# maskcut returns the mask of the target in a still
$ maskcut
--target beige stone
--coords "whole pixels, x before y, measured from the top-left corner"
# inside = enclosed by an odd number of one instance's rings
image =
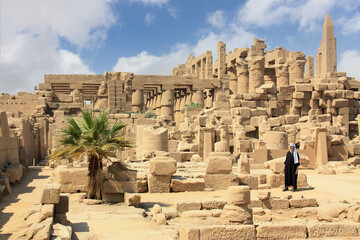
[[[247,186],[232,186],[228,188],[227,194],[227,198],[228,204],[241,205],[246,205],[250,203],[250,188]]]
[[[305,225],[299,224],[294,225],[292,224],[270,225],[265,225],[265,224],[258,226],[256,229],[257,235],[256,233],[257,239],[294,239],[298,238],[303,239],[307,238],[307,228]]]
[[[354,237],[358,236],[358,225],[346,223],[312,223],[314,224],[309,224],[307,225],[308,233],[309,238],[315,238],[334,237]]]
[[[169,193],[170,191],[170,186],[171,176],[155,176],[150,174],[147,176],[148,182],[148,191],[151,193]]]
[[[196,191],[204,191],[205,185],[204,179],[189,179],[191,178],[185,179],[177,179],[173,178],[171,181],[171,189],[173,192],[177,192]]]
[[[201,208],[201,201],[199,200],[197,201],[178,201],[176,204],[176,209],[178,213],[181,213],[185,211],[196,210],[200,210]]]
[[[232,162],[231,158],[227,157],[208,156],[207,163],[208,161],[208,165],[206,171],[207,174],[227,174],[231,172],[232,170]]]
[[[173,175],[176,171],[176,162],[174,158],[168,157],[159,156],[159,157],[152,158],[150,161],[150,173],[156,176],[169,176]]]
[[[270,199],[262,201],[263,205],[263,208],[274,210],[285,210],[289,209],[289,200],[285,199]]]
[[[41,203],[46,204],[55,204],[59,203],[60,199],[60,185],[56,183],[47,183],[44,187],[43,193],[42,194]]]
[[[238,161],[238,174],[250,174],[250,165],[248,157],[246,153],[242,153],[240,156],[239,160]]]
[[[139,207],[139,206],[141,202],[141,195],[139,194],[129,193],[125,193],[124,198],[125,204],[129,205],[127,206],[132,206]]]
[[[244,239],[255,240],[256,238],[255,226],[249,226],[233,225],[229,226],[223,225],[214,225],[210,226],[205,226],[199,227],[200,231],[200,240],[212,239],[225,240],[231,240]]]
[[[290,199],[290,205],[292,208],[296,208],[313,207],[317,207],[318,205],[318,203],[316,199],[314,198],[309,199],[303,198],[299,199]]]
[[[223,223],[228,224],[252,224],[252,209],[247,207],[246,205],[234,205],[226,204],[223,209],[220,217]]]
[[[240,186],[241,185],[246,185],[250,187],[250,189],[255,190],[259,189],[259,176],[253,175],[255,174],[239,174],[238,177]]]
[[[231,186],[235,186],[239,185],[239,180],[237,176],[236,175],[228,174],[206,174],[204,177],[205,184],[205,188],[212,188],[216,190],[225,190],[229,188]]]

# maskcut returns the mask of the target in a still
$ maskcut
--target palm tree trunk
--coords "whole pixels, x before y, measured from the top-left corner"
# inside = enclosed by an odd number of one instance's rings
[[[89,162],[89,168],[88,166],[89,174],[89,180],[87,196],[88,199],[96,199],[100,200],[102,199],[103,191],[103,175],[102,168],[103,170],[102,161],[97,155],[93,154],[89,154],[88,156]]]

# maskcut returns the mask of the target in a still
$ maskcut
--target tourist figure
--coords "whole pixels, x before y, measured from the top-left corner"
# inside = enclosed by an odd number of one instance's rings
[[[291,143],[289,149],[290,147],[290,151],[287,152],[286,159],[284,163],[285,165],[284,169],[285,177],[285,187],[282,191],[287,191],[289,186],[293,186],[292,191],[295,192],[297,188],[298,166],[299,168],[300,163],[299,162],[299,155],[296,150],[296,145],[293,143]]]

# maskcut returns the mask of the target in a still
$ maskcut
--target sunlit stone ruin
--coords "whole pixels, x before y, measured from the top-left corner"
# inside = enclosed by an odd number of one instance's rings
[[[1,94],[0,101],[0,199],[11,199],[12,190],[20,187],[28,176],[46,176],[35,190],[40,189],[39,198],[24,212],[14,239],[136,239],[103,232],[94,226],[109,219],[113,222],[114,232],[120,224],[115,223],[121,218],[124,222],[131,218],[147,226],[142,239],[176,239],[189,240],[218,239],[318,239],[328,237],[334,239],[355,239],[360,236],[360,201],[359,197],[360,157],[360,97],[359,82],[344,72],[337,72],[337,44],[332,19],[327,15],[323,27],[323,36],[315,57],[296,51],[292,52],[281,47],[268,49],[264,40],[255,39],[250,48],[227,49],[225,42],[217,42],[217,59],[213,58],[212,50],[197,56],[190,55],[186,62],[174,67],[171,75],[137,75],[130,72],[106,72],[102,75],[47,74],[33,93],[20,92],[16,95]],[[84,199],[89,181],[87,159],[46,161],[48,155],[56,149],[59,136],[68,116],[78,117],[83,109],[92,110],[96,113],[108,110],[111,124],[119,119],[127,124],[124,135],[135,146],[119,153],[104,164],[103,200]],[[284,192],[284,162],[290,143],[295,143],[300,157],[300,167],[297,180],[298,192]],[[348,187],[345,178],[357,185],[352,191],[355,195],[330,195]],[[117,168],[118,161],[126,163],[128,170]],[[87,223],[88,233],[79,227]]]

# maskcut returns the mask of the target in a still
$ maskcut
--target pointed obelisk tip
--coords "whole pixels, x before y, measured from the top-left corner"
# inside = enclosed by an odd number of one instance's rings
[[[333,23],[329,13],[326,15],[326,18],[324,22],[324,26],[333,26]]]

